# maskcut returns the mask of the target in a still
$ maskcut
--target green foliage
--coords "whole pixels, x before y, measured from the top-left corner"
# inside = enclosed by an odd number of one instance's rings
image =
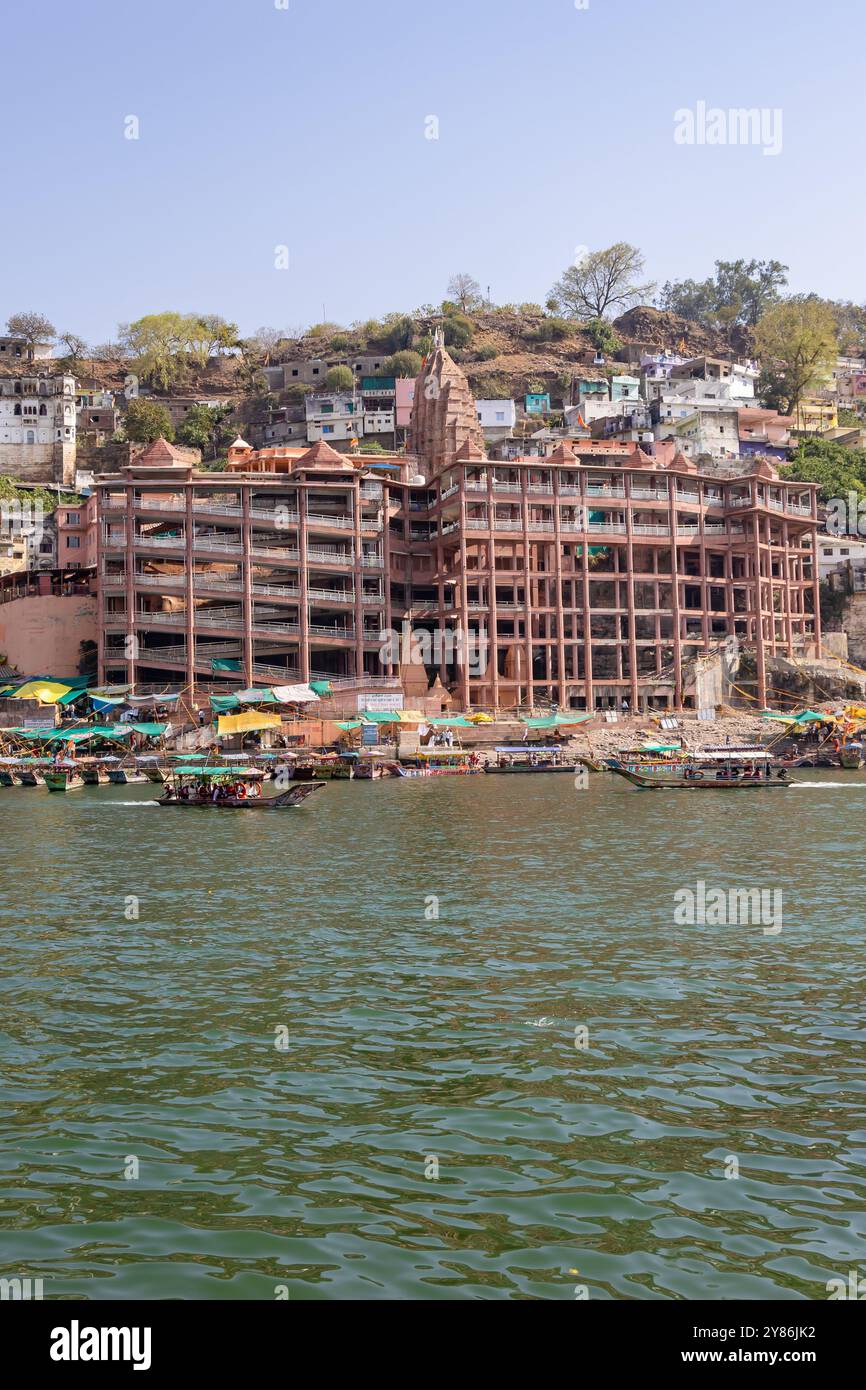
[[[841,628],[848,602],[848,596],[846,591],[831,587],[828,582],[821,580],[819,586],[819,600],[821,623],[825,629],[837,630]]]
[[[855,409],[844,407],[839,407],[837,413],[838,422],[841,427],[858,428],[863,427],[864,422],[862,418]]]
[[[346,333],[340,333],[333,336],[330,343],[331,349],[336,352],[346,351],[349,347],[351,341]]]
[[[821,485],[819,499],[824,502],[839,498],[847,498],[847,494],[853,491],[860,497],[866,497],[866,450],[847,448],[836,442],[819,439],[800,440],[799,446],[789,465],[781,467],[780,471],[783,476],[798,482],[815,482]]]
[[[464,347],[470,342],[474,331],[474,327],[470,319],[463,315],[457,313],[446,316],[443,326],[445,343],[449,346]]]
[[[485,345],[478,349],[474,355],[474,360],[481,362],[492,360],[499,355],[499,350],[495,347],[491,345]]]
[[[336,366],[328,370],[324,378],[324,387],[330,391],[344,391],[351,390],[354,386],[354,374],[348,366]]]
[[[175,437],[170,415],[166,407],[158,402],[140,398],[133,398],[128,404],[124,423],[126,436],[129,441],[148,444],[162,437],[171,443]]]
[[[610,357],[615,357],[622,346],[622,342],[608,321],[598,318],[593,318],[586,326],[586,330],[597,352]]]
[[[33,311],[21,311],[11,315],[7,322],[7,330],[9,334],[22,337],[29,348],[42,344],[50,344],[56,338],[56,330],[53,324],[45,316]]]
[[[210,456],[215,459],[221,445],[229,442],[234,432],[229,423],[233,415],[233,407],[229,405],[213,407],[197,404],[190,408],[176,432],[177,441],[181,444],[201,449],[203,457]]]
[[[299,405],[303,403],[305,397],[309,394],[313,392],[314,388],[311,384],[299,382],[292,382],[283,393],[284,398],[287,404],[292,405]]]
[[[387,358],[383,364],[382,370],[383,375],[404,378],[416,378],[421,369],[422,365],[421,357],[417,352],[409,350],[402,350]]]
[[[61,493],[59,497],[57,491],[41,487],[21,489],[13,477],[6,475],[0,475],[0,501],[7,502],[14,501],[32,507],[40,505],[44,514],[51,514],[58,505],[79,505],[85,500],[76,494],[68,492]]]
[[[753,327],[767,310],[779,300],[781,291],[787,283],[788,267],[777,261],[741,260],[731,262],[715,261],[715,275],[699,282],[689,279],[679,282],[666,282],[658,297],[658,307],[713,329],[727,328],[735,324]]]
[[[364,454],[383,454],[387,452],[377,440],[369,439],[362,442],[357,452]]]
[[[768,382],[774,394],[787,398],[787,413],[794,413],[805,393],[819,384],[830,371],[837,355],[836,319],[826,304],[815,296],[791,296],[772,305],[759,321],[755,329],[756,347],[763,360]]]
[[[560,341],[572,335],[573,327],[561,317],[551,316],[544,317],[536,328],[528,333],[527,337],[531,340],[541,342]]]
[[[408,315],[394,314],[385,315],[383,323],[384,331],[380,340],[385,350],[390,353],[395,353],[412,348],[415,334],[415,328],[414,321]]]

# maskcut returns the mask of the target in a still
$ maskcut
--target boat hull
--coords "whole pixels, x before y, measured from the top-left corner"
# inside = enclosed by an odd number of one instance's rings
[[[45,784],[50,792],[65,792],[77,789],[85,785],[84,779],[78,773],[48,772],[45,775]]]
[[[714,791],[733,791],[750,789],[773,790],[789,788],[792,784],[786,780],[770,780],[762,778],[728,778],[704,777],[686,778],[673,773],[655,776],[644,774],[618,767],[611,767],[610,770],[639,789],[667,790]]]
[[[232,797],[219,800],[178,799],[177,797],[160,797],[156,803],[163,807],[174,807],[203,810],[226,810],[271,811],[291,809],[300,805],[314,792],[323,790],[322,783],[310,783],[295,787],[280,795],[271,797],[242,798]]]

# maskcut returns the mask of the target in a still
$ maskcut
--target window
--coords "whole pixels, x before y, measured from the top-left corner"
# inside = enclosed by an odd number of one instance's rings
[[[496,420],[504,422],[505,416],[504,411],[496,411]]]
[[[319,368],[312,368],[312,373],[314,376],[319,375]]]
[[[69,536],[67,539],[67,544],[69,549],[80,549],[80,537],[76,536]]]
[[[297,377],[299,374],[299,370],[297,369],[292,369],[292,373],[291,373],[293,377]]]
[[[66,524],[72,526],[76,526],[80,525],[80,514],[76,512],[68,512],[66,515]]]
[[[26,433],[26,443],[31,444],[35,443],[35,434],[33,430],[28,430]]]
[[[322,430],[323,435],[326,434],[334,434],[334,425],[323,425]]]

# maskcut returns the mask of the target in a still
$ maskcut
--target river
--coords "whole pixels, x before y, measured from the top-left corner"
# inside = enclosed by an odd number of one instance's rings
[[[328,785],[303,808],[273,815],[158,809],[151,785],[77,790],[1,789],[2,1274],[43,1278],[46,1298],[826,1299],[826,1282],[860,1266],[866,1211],[863,847],[866,775],[810,772],[807,787],[709,797],[640,792],[604,773],[580,791],[569,776],[447,778]],[[727,922],[700,907],[713,888],[764,889],[767,916]]]

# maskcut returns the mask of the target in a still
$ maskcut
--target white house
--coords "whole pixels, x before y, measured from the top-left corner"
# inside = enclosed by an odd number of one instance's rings
[[[511,399],[480,399],[475,402],[479,422],[486,439],[497,440],[505,437],[512,432],[516,424],[516,402]]]
[[[0,472],[28,481],[71,482],[74,474],[76,450],[76,398],[74,377],[63,375],[29,375],[0,380]]]

